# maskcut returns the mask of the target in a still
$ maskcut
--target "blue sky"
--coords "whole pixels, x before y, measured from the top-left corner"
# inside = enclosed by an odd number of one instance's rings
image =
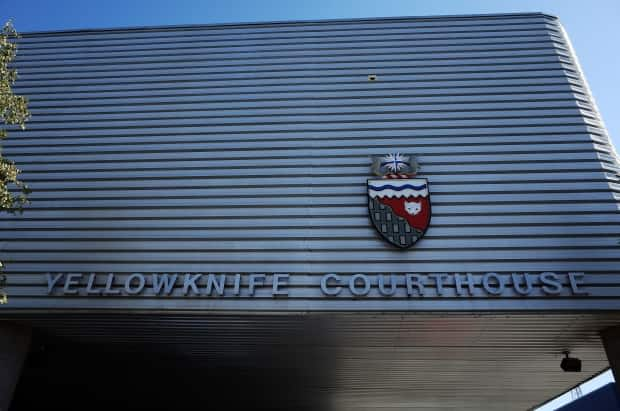
[[[195,24],[291,20],[396,16],[417,16],[451,14],[541,11],[559,16],[571,39],[594,96],[616,147],[620,147],[620,74],[620,55],[619,51],[620,29],[620,0],[598,0],[594,1],[574,0],[419,0],[318,0],[308,1],[286,0],[109,0],[102,1],[81,0],[0,0],[0,22],[12,17],[18,30],[22,32],[30,31],[156,25]]]

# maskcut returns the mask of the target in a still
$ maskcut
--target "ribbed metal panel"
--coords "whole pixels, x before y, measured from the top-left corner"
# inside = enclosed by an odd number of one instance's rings
[[[490,16],[382,19],[27,33],[20,41],[18,92],[28,96],[33,117],[25,132],[14,132],[3,151],[24,169],[23,178],[33,187],[32,206],[21,216],[2,217],[2,260],[8,264],[10,304],[2,307],[3,319],[31,324],[47,345],[62,347],[55,357],[60,362],[87,346],[171,362],[174,369],[256,368],[253,383],[279,375],[298,387],[304,398],[282,398],[276,382],[269,396],[285,409],[481,409],[528,409],[608,366],[597,332],[618,323],[620,305],[619,164],[566,36],[555,18],[540,13]],[[511,273],[584,272],[586,296],[571,296],[565,280],[560,295],[546,295],[538,282],[528,298],[509,290],[500,296],[458,297],[453,283],[445,286],[444,295],[406,298],[402,282],[396,297],[382,297],[375,288],[366,298],[356,298],[347,290],[334,299],[320,294],[319,279],[326,273],[496,273],[509,280]],[[366,179],[370,177],[370,156],[390,152],[415,153],[432,192],[433,217],[427,235],[408,251],[396,250],[377,236],[367,217]],[[119,286],[133,273],[197,273],[290,273],[289,296],[274,298],[266,288],[252,296],[184,296],[180,282],[165,298],[149,291],[133,296],[47,295],[46,273],[114,273]],[[583,374],[561,373],[558,368],[562,349],[584,360]],[[68,381],[52,378],[59,388],[81,383],[67,370]]]
[[[3,151],[20,165],[33,190],[31,207],[21,216],[2,217],[2,261],[6,261],[12,310],[95,308],[324,311],[329,310],[445,310],[620,309],[618,165],[570,47],[556,19],[542,14],[419,19],[415,18],[106,30],[25,34],[20,41],[18,92],[28,96],[33,117],[26,131],[12,134]],[[374,291],[364,300],[345,293],[335,300],[322,297],[318,280],[323,273],[496,273],[584,271],[588,297],[546,296],[538,284],[530,299],[506,292],[501,298],[468,298],[455,295],[453,286],[442,298],[384,298]],[[119,285],[132,273],[172,273],[291,273],[289,297],[276,300],[264,289],[254,297],[184,298],[179,282],[171,297],[161,298],[147,292],[133,297],[47,296],[46,272],[115,273]],[[370,156],[398,151],[416,153],[432,193],[433,220],[425,238],[410,251],[395,250],[376,235],[367,218],[366,180],[370,175]],[[376,82],[368,82],[369,73],[379,76]]]
[[[219,397],[218,408],[243,409],[242,403],[253,409],[398,410],[526,410],[554,396],[607,367],[607,362],[598,334],[599,330],[618,323],[619,314],[479,314],[448,313],[320,315],[195,315],[127,314],[35,316],[30,315],[28,321],[45,336],[41,341],[49,359],[40,366],[44,372],[39,382],[50,391],[63,391],[65,386],[80,387],[85,371],[103,368],[97,360],[106,352],[123,354],[127,362],[118,364],[126,372],[143,357],[145,367],[165,381],[157,383],[166,394],[159,398],[153,394],[140,398],[138,383],[122,404],[167,409],[160,401],[175,403],[169,408],[184,409],[186,395],[194,406],[204,390],[217,397],[212,390],[233,370],[234,378],[229,387],[247,394],[251,387],[265,394],[260,398],[227,396]],[[559,365],[564,349],[583,361],[582,373],[563,373]],[[104,392],[113,393],[122,388],[113,382],[124,377],[119,376],[97,386]],[[38,404],[26,385],[16,403]],[[195,373],[197,369],[217,370],[213,381]],[[174,392],[170,387],[177,378],[187,381],[182,391]],[[32,367],[24,377],[29,382],[37,375]],[[53,370],[54,378],[45,379],[45,370]],[[170,365],[169,372],[161,372],[161,363]],[[87,364],[85,368],[74,368],[73,362]],[[113,397],[102,395],[100,401],[113,401]],[[191,391],[192,381],[203,388]],[[65,406],[77,406],[70,400]],[[245,383],[248,374],[252,383]]]

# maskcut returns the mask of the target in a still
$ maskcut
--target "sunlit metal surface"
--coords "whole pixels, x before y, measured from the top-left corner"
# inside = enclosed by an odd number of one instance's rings
[[[20,74],[17,91],[29,97],[33,116],[27,130],[6,141],[2,150],[23,168],[23,178],[33,188],[32,205],[22,216],[5,218],[1,229],[12,233],[0,256],[7,264],[12,308],[160,309],[317,311],[328,310],[455,310],[620,309],[618,164],[567,39],[556,17],[534,13],[485,16],[380,19],[99,30],[23,34],[16,66]],[[318,286],[324,273],[545,273],[584,272],[587,298],[572,298],[571,293],[524,300],[514,293],[495,298],[460,298],[451,294],[439,299],[386,298],[374,292],[363,302],[344,292],[338,299],[325,299]],[[148,292],[116,298],[104,295],[75,298],[58,293],[48,294],[45,273],[86,273],[113,274],[120,287],[132,273],[178,273],[291,273],[288,299],[275,299],[265,289],[251,298],[185,298],[180,281],[169,298],[158,298]],[[432,220],[425,237],[406,253],[384,242],[368,222],[366,181],[371,175],[372,156],[398,152],[414,154],[432,191]]]
[[[110,373],[98,377],[103,387],[133,377],[116,373],[115,365],[130,361],[152,387],[139,400],[164,401],[147,393],[166,391],[163,381],[180,390],[189,383],[197,396],[213,391],[220,410],[235,402],[265,401],[285,409],[388,410],[414,409],[523,410],[542,402],[607,367],[598,332],[620,320],[620,231],[618,161],[560,23],[552,16],[535,13],[510,15],[380,19],[124,29],[25,34],[19,44],[17,92],[28,96],[33,117],[27,129],[4,142],[3,153],[16,161],[33,190],[31,207],[21,216],[0,217],[6,239],[0,257],[7,267],[9,304],[2,307],[2,319],[32,324],[46,351],[27,367],[23,383],[48,387],[50,395],[89,382],[81,377],[91,363]],[[380,238],[368,220],[367,179],[372,177],[372,157],[396,152],[414,154],[431,189],[433,213],[428,232],[408,251],[397,250]],[[410,298],[401,283],[398,297],[385,297],[374,290],[362,299],[345,290],[335,298],[320,292],[320,281],[327,272],[375,279],[377,274],[446,273],[510,279],[530,273],[538,278],[546,271],[564,273],[563,292],[551,296],[538,281],[528,297],[512,292],[474,296],[458,295],[455,284],[447,284],[445,294]],[[287,297],[262,288],[253,295],[187,296],[178,283],[169,295],[87,295],[89,273],[98,274],[98,287],[111,272],[120,290],[130,276],[148,281],[157,273],[242,273],[291,274]],[[79,295],[49,291],[48,275],[82,273]],[[562,373],[559,366],[564,349],[583,361],[583,373]],[[237,380],[252,388],[251,394],[223,398],[224,389]],[[575,295],[568,272],[583,273],[582,294]],[[18,391],[16,405],[30,410],[39,398],[26,396]],[[155,368],[165,371],[162,381],[144,374]],[[64,370],[63,374],[51,379],[47,370]],[[182,369],[187,380],[169,376]],[[202,377],[216,388],[206,391]]]

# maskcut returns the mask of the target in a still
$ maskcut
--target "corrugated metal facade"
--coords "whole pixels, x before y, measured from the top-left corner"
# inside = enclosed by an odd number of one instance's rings
[[[96,341],[108,347],[158,347],[204,364],[248,361],[253,350],[278,349],[274,374],[286,375],[307,349],[318,383],[300,384],[328,397],[332,409],[523,409],[554,395],[607,366],[597,332],[620,321],[620,233],[618,161],[563,30],[555,18],[542,14],[426,18],[408,18],[105,30],[25,34],[20,42],[18,92],[28,96],[33,117],[26,131],[12,133],[3,151],[18,163],[33,190],[31,207],[21,216],[2,217],[3,253],[9,276],[10,305],[1,307],[7,318],[28,322],[64,344]],[[408,251],[397,250],[378,236],[368,219],[366,181],[370,176],[371,156],[391,152],[415,153],[432,192],[433,217],[427,235]],[[323,275],[431,273],[497,273],[509,282],[512,273],[544,273],[584,272],[584,295],[571,295],[567,282],[559,296],[544,293],[540,281],[528,298],[507,290],[499,296],[484,295],[478,283],[475,297],[457,295],[454,284],[446,284],[443,296],[406,297],[402,281],[397,296],[382,297],[374,286],[365,298],[354,298],[346,287],[336,298],[323,295],[318,286]],[[49,293],[45,274],[83,273],[82,288],[89,273],[99,273],[99,288],[111,272],[120,287],[132,273],[187,274],[254,273],[290,273],[288,296],[274,298],[268,286],[256,291],[256,295],[184,296],[180,278],[171,296],[155,296],[150,287],[140,294],[115,296]],[[558,373],[561,350],[569,349],[584,360],[584,374]],[[305,322],[321,324],[317,334]],[[314,313],[340,310],[340,315]],[[353,313],[358,310],[393,313]]]
[[[27,130],[7,140],[4,151],[20,165],[33,190],[31,207],[19,218],[7,217],[1,228],[12,241],[4,243],[2,257],[7,263],[13,308],[161,308],[326,310],[339,309],[515,309],[620,308],[618,169],[604,129],[557,19],[541,14],[419,19],[415,18],[109,30],[26,34],[20,42],[18,92],[28,96],[33,116]],[[381,298],[375,289],[361,302],[350,298],[326,299],[319,293],[317,276],[326,273],[482,273],[490,271],[508,275],[513,272],[584,271],[590,298],[514,299],[515,294],[495,299],[441,298]],[[264,289],[252,299],[181,298],[181,280],[172,298],[155,298],[148,291],[135,298],[72,298],[47,296],[46,272],[114,273],[120,285],[130,273],[291,273],[288,299],[276,300]],[[433,218],[425,239],[404,253],[382,242],[367,219],[365,183],[370,174],[370,156],[394,151],[415,153],[432,190]],[[368,82],[368,74],[378,75],[378,81]]]
[[[32,319],[33,326],[47,331],[56,338],[48,349],[58,362],[45,363],[54,376],[42,381],[41,393],[50,406],[69,386],[74,396],[83,396],[96,378],[88,374],[99,369],[104,352],[124,353],[127,360],[118,365],[125,371],[143,358],[145,368],[163,380],[182,380],[189,387],[197,383],[202,389],[173,391],[166,383],[154,383],[144,395],[137,380],[128,398],[115,403],[113,395],[122,388],[103,382],[95,386],[106,394],[96,398],[101,409],[119,408],[119,402],[127,409],[195,409],[195,404],[208,404],[213,409],[356,410],[370,411],[441,410],[526,410],[564,391],[606,367],[607,361],[596,331],[618,323],[619,315],[583,314],[520,314],[420,313],[413,315],[355,313],[348,315],[330,315],[235,315],[199,316],[175,315],[160,317],[152,315],[82,316],[38,316]],[[565,373],[559,369],[562,348],[583,361],[583,373]],[[195,367],[215,370],[223,384],[195,373]],[[220,396],[219,385],[240,395],[221,395],[219,407],[213,406],[214,397]],[[65,401],[62,409],[82,409],[85,403]],[[163,375],[157,365],[171,362],[170,375]],[[24,391],[23,399],[38,405],[31,391]],[[251,396],[249,385],[264,393],[262,397]],[[87,355],[81,354],[83,345],[96,347]],[[225,370],[236,368],[232,382],[227,378]],[[67,366],[72,360],[87,365],[83,368]],[[123,375],[110,377],[112,381],[123,380]],[[187,401],[193,401],[194,407],[184,407]],[[254,376],[250,385],[247,374]],[[31,406],[16,409],[39,409]]]

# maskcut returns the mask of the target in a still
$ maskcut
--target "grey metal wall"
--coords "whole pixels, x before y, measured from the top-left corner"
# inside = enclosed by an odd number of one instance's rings
[[[31,207],[20,217],[2,217],[2,260],[6,261],[12,308],[106,308],[248,310],[620,309],[620,217],[618,213],[618,162],[558,20],[543,14],[509,15],[438,18],[412,18],[104,30],[25,34],[19,44],[17,92],[28,95],[33,116],[26,131],[13,133],[4,146],[5,155],[16,160],[33,190]],[[317,286],[323,273],[534,273],[584,271],[588,297],[547,296],[539,291],[527,299],[508,293],[499,298],[465,297],[384,298],[373,289],[367,298],[353,299],[346,289],[338,298],[325,298]],[[217,298],[181,295],[180,283],[172,297],[156,297],[147,292],[136,296],[48,296],[45,273],[116,273],[119,285],[130,273],[291,273],[288,298],[274,298],[264,289],[254,297]],[[370,156],[396,151],[416,153],[432,193],[433,216],[426,237],[408,251],[396,250],[379,238],[367,218],[366,179],[370,177]],[[379,76],[376,82],[368,82],[369,73]]]

